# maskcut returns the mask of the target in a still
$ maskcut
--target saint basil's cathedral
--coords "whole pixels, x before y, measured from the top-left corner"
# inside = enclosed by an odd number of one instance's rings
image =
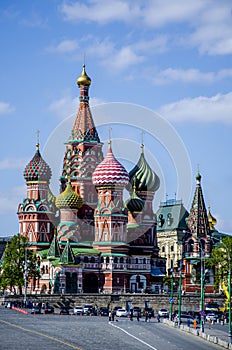
[[[18,205],[19,233],[28,238],[28,248],[36,252],[38,259],[39,278],[29,282],[28,293],[89,293],[152,292],[161,291],[166,270],[166,259],[160,256],[157,238],[157,219],[152,207],[154,196],[160,185],[159,178],[146,161],[143,143],[141,147],[141,153],[137,163],[129,174],[124,167],[114,156],[112,143],[109,138],[107,155],[103,157],[102,146],[89,106],[89,89],[91,81],[86,72],[84,64],[82,73],[77,81],[80,92],[78,111],[68,140],[65,144],[65,152],[60,180],[60,194],[55,198],[49,186],[52,173],[50,167],[42,157],[37,143],[35,155],[26,167],[24,173],[27,189],[26,198]],[[209,256],[212,249],[212,242],[209,218],[206,211],[200,183],[201,179],[198,173],[196,189],[190,214],[186,220],[187,234],[182,232],[184,236],[183,249],[185,277],[183,281],[183,288],[187,290],[191,283],[191,261],[202,255],[203,248]],[[122,192],[126,189],[130,193],[130,197],[124,204]],[[162,228],[162,214],[158,219],[158,227]],[[213,286],[212,280],[209,286]]]

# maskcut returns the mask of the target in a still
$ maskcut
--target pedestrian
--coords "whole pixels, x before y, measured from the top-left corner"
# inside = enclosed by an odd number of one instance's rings
[[[190,323],[191,323],[190,317],[188,317],[187,322],[187,326],[190,327]]]
[[[133,309],[131,309],[130,312],[130,320],[133,321]]]
[[[141,320],[140,319],[140,316],[138,311],[137,313],[137,321]]]
[[[114,320],[115,312],[113,311],[111,311],[111,318],[113,322]]]
[[[211,327],[211,321],[209,317],[208,320],[207,319],[209,330]]]
[[[158,324],[160,321],[160,315],[158,313],[157,318]]]
[[[109,313],[109,321],[111,321],[112,314],[110,310]]]
[[[148,318],[148,311],[146,311],[145,314],[145,322],[147,322]]]
[[[148,317],[150,323],[151,321],[151,313],[148,313]]]

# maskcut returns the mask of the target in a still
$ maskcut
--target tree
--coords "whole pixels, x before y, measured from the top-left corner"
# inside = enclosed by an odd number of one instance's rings
[[[28,239],[23,236],[19,234],[13,237],[10,243],[8,243],[5,249],[3,257],[3,262],[1,268],[2,272],[0,282],[0,287],[4,290],[8,287],[15,295],[18,287],[19,294],[22,294],[22,288],[24,284],[25,280],[25,265],[27,266],[27,270],[28,282],[32,279],[39,277],[39,273],[37,264],[37,260],[36,256],[32,251],[28,249]],[[26,258],[26,265],[25,262],[25,256]]]
[[[215,287],[218,288],[223,282],[227,287],[228,283],[229,261],[230,260],[232,260],[232,237],[231,236],[227,236],[222,239],[222,242],[218,242],[215,246],[212,251],[211,257],[207,262],[207,267],[216,267],[215,278]],[[230,257],[231,259],[229,259],[229,255]],[[231,267],[232,269],[232,264]]]

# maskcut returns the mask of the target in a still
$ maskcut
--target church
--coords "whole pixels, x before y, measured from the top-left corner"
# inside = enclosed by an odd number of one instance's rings
[[[103,144],[100,140],[89,105],[89,91],[91,80],[84,67],[77,81],[79,89],[79,105],[73,126],[68,140],[65,140],[63,166],[60,179],[60,194],[55,198],[49,187],[52,171],[41,155],[39,142],[36,146],[35,154],[24,170],[24,177],[26,184],[26,195],[18,207],[19,233],[29,239],[27,248],[36,252],[38,261],[39,278],[28,283],[27,293],[90,293],[161,292],[163,278],[166,273],[166,259],[160,256],[157,241],[157,221],[152,205],[155,194],[160,185],[159,177],[149,165],[145,156],[144,144],[142,144],[137,163],[128,173],[122,164],[114,157],[112,140],[108,139],[108,151],[105,158],[102,151]],[[124,189],[128,191],[130,195],[129,199],[124,203],[123,196]]]

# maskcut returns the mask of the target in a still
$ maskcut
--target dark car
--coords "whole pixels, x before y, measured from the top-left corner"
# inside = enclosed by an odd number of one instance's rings
[[[97,316],[97,311],[94,307],[90,307],[87,311],[86,315],[87,314],[89,316]]]
[[[44,314],[50,314],[54,313],[54,307],[50,306],[46,306],[44,310]]]
[[[100,316],[108,316],[109,315],[109,311],[108,308],[102,307],[101,307],[99,311]]]
[[[32,314],[41,314],[41,307],[39,306],[34,306],[31,311]]]
[[[69,308],[67,307],[61,307],[60,310],[60,315],[69,315]]]
[[[136,317],[138,316],[141,317],[141,308],[139,307],[134,307],[134,308],[130,310],[133,312],[133,316]]]
[[[152,308],[146,307],[148,308],[144,308],[143,313],[144,316],[146,316],[146,314],[150,317],[154,317],[154,310]]]

